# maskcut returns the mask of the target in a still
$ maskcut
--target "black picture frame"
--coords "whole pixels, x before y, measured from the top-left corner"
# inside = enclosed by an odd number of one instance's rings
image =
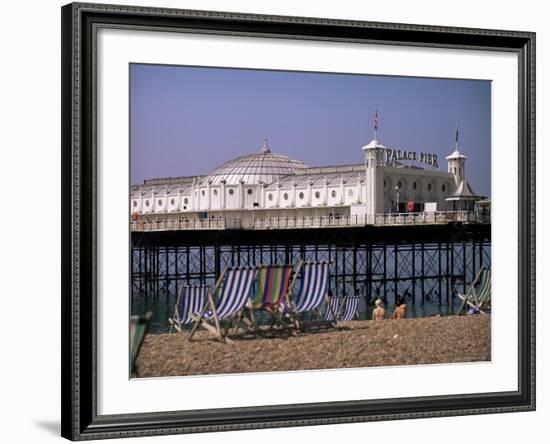
[[[535,410],[535,33],[312,18],[275,16],[78,3],[62,7],[62,98],[62,434],[66,439],[77,440],[309,425],[524,411]],[[519,135],[518,142],[519,176],[518,241],[519,245],[518,292],[518,390],[509,392],[355,401],[149,413],[101,416],[97,414],[96,347],[96,217],[97,213],[96,182],[97,177],[95,123],[96,119],[94,82],[95,32],[99,27],[197,32],[278,38],[302,39],[512,52],[517,55],[519,70]]]

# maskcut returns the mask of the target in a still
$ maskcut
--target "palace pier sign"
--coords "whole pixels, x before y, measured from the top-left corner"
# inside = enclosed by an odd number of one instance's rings
[[[396,161],[406,160],[411,161],[418,161],[425,164],[429,165],[435,168],[438,168],[438,162],[437,164],[438,155],[431,153],[419,153],[415,151],[411,151],[398,149],[386,149],[386,162],[389,163]]]

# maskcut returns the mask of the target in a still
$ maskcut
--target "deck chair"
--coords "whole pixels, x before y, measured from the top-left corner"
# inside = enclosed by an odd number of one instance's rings
[[[461,313],[463,309],[467,306],[479,313],[486,314],[487,309],[490,309],[491,301],[491,270],[483,266],[477,274],[468,291],[465,295],[458,293],[458,297],[463,301],[457,313],[457,315]]]
[[[334,327],[334,320],[317,322],[300,322],[298,318],[300,313],[313,312],[318,312],[322,304],[327,301],[330,277],[330,264],[327,262],[300,262],[295,276],[300,276],[300,287],[296,294],[289,298],[289,303],[286,307],[294,325],[297,330],[302,330],[306,328],[315,326],[320,327]]]
[[[173,316],[169,320],[170,325],[171,323],[170,332],[174,329],[181,332],[184,326],[190,324],[192,321],[192,315],[201,313],[207,298],[208,286],[182,286],[180,290],[176,304],[175,304]]]
[[[130,317],[130,369],[131,377],[137,377],[137,372],[136,361],[148,328],[153,316],[152,312],[148,312],[144,315],[140,316],[135,315]]]
[[[291,287],[291,281],[293,265],[270,265],[268,266],[261,266],[258,271],[254,289],[254,293],[249,306],[245,311],[249,314],[252,329],[256,332],[260,331],[256,316],[256,312],[260,311],[269,314],[272,322],[269,328],[272,328],[276,324],[286,327],[281,321],[279,314],[288,292]]]
[[[341,306],[340,301],[341,298],[334,296],[330,297],[328,296],[324,305],[323,318],[325,320],[339,320],[340,310]]]
[[[343,321],[350,321],[354,319],[357,315],[358,311],[358,307],[359,297],[357,296],[347,296],[344,302],[344,306],[343,313],[341,319]]]
[[[219,321],[232,318],[240,313],[252,297],[257,270],[257,267],[238,267],[232,268],[226,267],[216,283],[214,290],[207,294],[207,301],[199,315],[192,315],[192,319],[195,323],[188,339],[190,341],[199,327],[202,327],[214,334],[221,340],[228,343],[231,342],[227,337],[228,329],[223,333]]]

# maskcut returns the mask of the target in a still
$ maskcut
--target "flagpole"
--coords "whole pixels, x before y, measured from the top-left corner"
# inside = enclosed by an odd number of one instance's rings
[[[458,121],[456,121],[455,139],[455,150],[458,151],[459,132],[458,127]]]

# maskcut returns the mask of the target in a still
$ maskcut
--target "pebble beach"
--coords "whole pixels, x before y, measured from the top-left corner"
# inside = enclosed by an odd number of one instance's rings
[[[275,335],[240,338],[235,336],[231,345],[215,340],[207,331],[200,331],[188,342],[189,332],[152,335],[146,335],[137,360],[137,377],[155,377],[262,372],[400,365],[411,365],[489,361],[491,357],[491,317],[484,315],[469,316],[441,316],[409,319],[374,321],[355,321],[339,323],[339,328],[316,332],[307,332],[296,335]]]

